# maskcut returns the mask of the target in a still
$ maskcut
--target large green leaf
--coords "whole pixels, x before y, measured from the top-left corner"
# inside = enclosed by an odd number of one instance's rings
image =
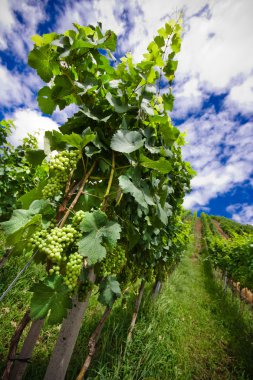
[[[72,135],[63,135],[61,139],[61,140],[65,142],[69,145],[73,147],[75,147],[79,149],[83,149],[86,145],[94,140],[96,135],[93,133],[88,133],[83,136],[83,137],[78,134],[74,133],[70,134]]]
[[[34,215],[26,224],[7,237],[6,241],[6,245],[10,247],[13,247],[13,253],[22,253],[24,248],[27,248],[28,241],[32,236],[37,229],[41,226],[42,222],[42,218],[41,214],[37,214],[39,215]]]
[[[80,227],[81,231],[85,233],[85,236],[79,241],[78,245],[79,249],[79,253],[83,256],[88,258],[88,263],[93,264],[97,262],[102,260],[106,255],[106,249],[103,244],[106,244],[113,248],[120,237],[121,228],[119,224],[115,222],[109,221],[106,214],[99,210],[92,212],[85,212],[83,221],[81,222]]]
[[[178,53],[180,51],[181,45],[181,40],[180,36],[176,33],[175,33],[172,38],[171,47],[171,48],[174,53]]]
[[[40,182],[38,186],[20,197],[20,198],[17,200],[21,202],[23,210],[24,209],[28,209],[32,202],[35,200],[42,198],[42,190],[44,187],[46,183],[46,179],[45,181]]]
[[[105,41],[101,43],[101,41],[98,46],[98,47],[104,49],[109,49],[114,52],[116,50],[117,38],[116,34],[112,31],[111,30],[107,30],[105,34]]]
[[[58,131],[54,130],[52,131],[46,131],[44,137],[44,152],[48,155],[51,151],[56,150],[63,150],[66,146],[66,142],[62,141],[62,134]]]
[[[113,96],[109,91],[106,95],[106,98],[108,101],[114,108],[117,113],[125,113],[129,108],[128,104],[127,103],[123,103],[121,99]]]
[[[167,174],[168,173],[172,170],[172,166],[170,162],[164,157],[160,157],[159,160],[155,161],[150,159],[144,155],[142,153],[140,156],[140,164],[145,167],[148,168],[156,170],[163,174]]]
[[[142,184],[140,179],[135,179],[135,178],[128,175],[121,175],[119,178],[119,183],[121,190],[122,188],[123,193],[130,193],[138,204],[144,208],[147,209],[149,204],[150,205],[154,205],[154,202],[147,184],[143,181]]]
[[[37,149],[35,150],[30,150],[26,151],[26,157],[29,163],[31,163],[32,166],[36,166],[40,165],[46,156],[43,150]]]
[[[42,214],[47,215],[51,215],[52,211],[51,206],[47,200],[34,200],[31,204],[28,210],[20,209],[14,210],[13,214],[10,220],[5,222],[2,222],[1,225],[7,237],[6,242],[8,246],[13,246],[17,245],[16,250],[20,251],[20,241],[26,242],[34,232],[42,223]]]
[[[45,86],[39,90],[37,99],[38,101],[39,106],[42,112],[46,114],[52,114],[55,109],[57,105],[53,99],[52,98],[52,90],[47,86]]]
[[[68,287],[64,284],[62,276],[50,276],[36,284],[32,286],[31,290],[33,294],[31,301],[31,308],[30,315],[33,320],[43,319],[47,317],[48,324],[57,324],[61,323],[66,316],[68,309],[72,307],[72,303],[69,296]]]
[[[174,79],[174,74],[176,70],[178,65],[178,61],[172,60],[170,59],[167,63],[165,67],[164,68],[164,72],[166,76],[169,80],[170,81]]]
[[[73,92],[73,87],[72,83],[68,77],[64,75],[57,75],[54,80],[54,86],[53,86],[51,95],[52,99],[56,100],[69,95]]]
[[[29,210],[18,209],[13,211],[13,214],[10,220],[5,222],[2,222],[1,225],[4,230],[6,235],[8,236],[13,234],[20,229],[25,227],[32,219],[35,214]]]
[[[52,65],[50,61],[50,56],[48,51],[48,47],[43,47],[37,48],[39,47],[34,47],[34,49],[29,53],[28,60],[28,64],[37,71],[38,75],[40,76],[43,81],[48,82],[52,79],[53,75]]]
[[[117,281],[115,276],[108,276],[100,285],[100,294],[98,299],[101,304],[111,307],[113,304],[116,298],[120,298],[121,296],[121,290],[119,284],[119,282]]]
[[[159,129],[164,141],[164,144],[167,146],[172,146],[175,141],[176,141],[180,134],[180,132],[176,127],[172,126],[170,122],[169,121],[165,123],[161,123],[159,126]]]
[[[40,47],[41,46],[46,45],[50,43],[55,39],[56,39],[57,35],[54,31],[53,33],[45,34],[43,36],[35,35],[31,37],[31,39],[35,44],[35,45]]]
[[[114,134],[111,141],[111,145],[110,145],[113,150],[124,153],[130,153],[139,149],[143,146],[144,142],[144,141],[140,132],[134,131],[119,130],[119,131]]]
[[[164,109],[166,111],[172,111],[173,109],[174,101],[174,97],[171,92],[170,94],[165,94],[163,95]]]

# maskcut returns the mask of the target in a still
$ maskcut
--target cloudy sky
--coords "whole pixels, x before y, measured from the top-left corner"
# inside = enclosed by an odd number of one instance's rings
[[[18,143],[27,132],[47,130],[58,127],[74,109],[68,109],[62,112],[56,111],[51,118],[40,113],[36,101],[36,92],[42,85],[41,81],[27,65],[27,55],[32,46],[30,37],[36,33],[40,34],[55,31],[62,32],[71,27],[72,23],[91,24],[101,21],[105,30],[109,28],[118,33],[118,57],[131,50],[136,60],[140,60],[148,43],[165,21],[175,16],[182,9],[184,13],[184,36],[174,88],[174,93],[176,97],[175,108],[172,114],[173,121],[181,130],[187,133],[187,145],[184,149],[184,158],[190,162],[198,174],[192,181],[192,192],[184,199],[186,208],[230,217],[242,223],[253,223],[252,187],[253,183],[253,145],[253,0],[247,0],[130,0],[121,2],[117,0],[0,0],[0,118],[13,118],[17,128],[12,137],[12,141]]]

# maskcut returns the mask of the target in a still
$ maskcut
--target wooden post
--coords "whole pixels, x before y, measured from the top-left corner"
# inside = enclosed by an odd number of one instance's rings
[[[136,299],[134,311],[131,322],[127,338],[127,343],[131,341],[132,337],[132,335],[136,322],[136,321],[138,314],[139,309],[143,295],[145,283],[146,282],[142,281],[139,290],[138,295]]]
[[[226,295],[227,292],[227,288],[228,282],[227,271],[225,272],[224,283],[224,291]]]
[[[32,355],[33,350],[37,341],[44,322],[44,319],[39,320],[33,321],[31,327],[25,340],[20,354],[17,361],[15,361],[15,363],[11,372],[10,380],[20,380],[22,379],[27,367],[29,361]]]
[[[31,319],[30,318],[30,310],[27,310],[24,316],[19,324],[16,329],[12,337],[8,354],[7,362],[2,378],[2,380],[6,380],[10,379],[10,374],[13,367],[14,362],[18,345],[21,336],[25,328],[29,323]]]
[[[161,289],[161,281],[157,280],[154,285],[152,293],[152,297],[153,299],[157,297]]]
[[[63,322],[61,328],[56,344],[50,359],[44,379],[45,380],[64,380],[72,354],[74,350],[75,344],[81,327],[83,322],[83,317],[86,310],[88,306],[91,291],[89,291],[86,298],[85,302],[79,302],[77,299],[73,301],[73,307],[69,311],[67,317]],[[93,267],[89,273],[89,281],[93,283],[95,282],[95,277]]]

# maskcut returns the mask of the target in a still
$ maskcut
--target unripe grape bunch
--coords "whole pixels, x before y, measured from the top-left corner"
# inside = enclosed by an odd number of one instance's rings
[[[99,265],[99,274],[104,278],[112,274],[116,274],[120,273],[126,262],[125,249],[122,247],[118,245],[118,247],[117,245],[113,251],[111,251],[107,252],[106,258],[104,260],[103,259]]]
[[[69,255],[69,259],[67,264],[66,267],[66,274],[64,277],[65,284],[67,285],[70,291],[72,291],[75,287],[76,286],[78,277],[79,277],[82,266],[83,261],[83,257],[77,252],[76,252]]]
[[[49,260],[57,265],[52,267],[49,273],[51,274],[60,270],[58,267],[60,264],[66,262],[68,259],[66,252],[67,248],[74,243],[77,238],[78,238],[80,233],[73,227],[71,225],[67,225],[61,228],[57,227],[52,229],[49,233],[45,230],[37,231],[34,235],[30,240],[30,243],[33,248],[39,250],[39,252],[44,253]]]
[[[49,165],[49,172],[50,176],[47,184],[44,188],[42,192],[45,199],[54,197],[60,193],[64,185],[67,181],[70,173],[75,170],[77,163],[81,157],[81,154],[79,150],[75,150],[69,151],[65,150],[50,158]]]

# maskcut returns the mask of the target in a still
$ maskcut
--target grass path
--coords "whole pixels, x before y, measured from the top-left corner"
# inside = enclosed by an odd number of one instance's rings
[[[240,380],[253,379],[253,335],[252,312],[236,298],[232,298],[231,292],[224,294],[221,282],[214,277],[207,262],[195,255],[185,257],[153,306],[146,300],[137,324],[133,341],[128,349],[124,362],[122,358],[122,346],[118,343],[118,350],[113,349],[111,345],[121,329],[116,323],[116,319],[112,317],[102,337],[100,358],[93,366],[93,370],[90,374],[90,379],[133,380],[137,379],[156,380],[192,379],[201,380],[223,380],[227,379]]]

